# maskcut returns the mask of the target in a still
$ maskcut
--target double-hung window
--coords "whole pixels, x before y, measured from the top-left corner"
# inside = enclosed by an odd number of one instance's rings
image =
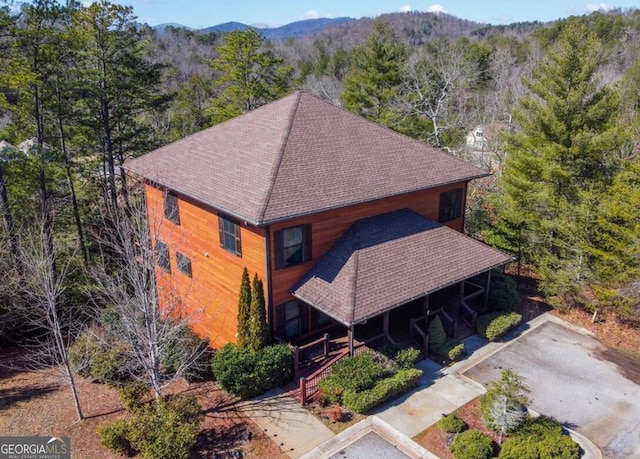
[[[185,255],[177,251],[176,256],[176,263],[177,269],[189,277],[192,277],[192,273],[191,260]]]
[[[220,245],[228,251],[238,256],[241,256],[241,236],[239,224],[229,218],[218,215]]]
[[[461,188],[457,188],[440,193],[439,222],[446,222],[461,217],[462,213],[463,189]]]
[[[163,196],[163,206],[164,214],[165,218],[177,225],[181,224],[180,223],[180,219],[178,203],[178,199],[176,195],[172,192],[165,192]]]
[[[274,232],[276,268],[278,269],[296,265],[307,261],[312,260],[311,225],[306,224],[284,229]]]
[[[155,244],[156,259],[157,265],[167,272],[171,272],[169,252],[169,248],[163,241],[157,240]]]

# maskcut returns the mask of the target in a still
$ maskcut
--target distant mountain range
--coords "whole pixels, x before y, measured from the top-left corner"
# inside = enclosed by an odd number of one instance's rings
[[[317,32],[354,21],[355,19],[347,17],[341,17],[339,18],[321,18],[298,21],[278,27],[260,27],[248,25],[237,22],[229,22],[212,26],[197,30],[204,33],[213,32],[228,32],[236,30],[243,30],[249,27],[261,32],[267,39],[274,40],[282,40],[290,38],[298,38],[308,34]],[[167,27],[184,28],[190,30],[196,30],[176,23],[168,23],[157,25],[153,27],[156,31],[160,32],[164,31]]]

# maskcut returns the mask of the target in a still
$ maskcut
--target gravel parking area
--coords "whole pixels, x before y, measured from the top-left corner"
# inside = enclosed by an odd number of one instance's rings
[[[604,346],[588,334],[551,321],[546,322],[522,336],[481,362],[464,372],[465,376],[483,384],[498,379],[503,369],[510,368],[525,376],[530,390],[531,408],[540,413],[552,416],[590,439],[601,448],[605,457],[613,459],[640,458],[640,366],[623,355]]]

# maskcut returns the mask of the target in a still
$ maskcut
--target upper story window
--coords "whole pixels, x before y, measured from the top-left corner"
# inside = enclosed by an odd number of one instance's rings
[[[185,255],[177,251],[176,256],[176,263],[177,269],[189,277],[192,277],[192,273],[191,260]]]
[[[440,193],[439,222],[445,222],[459,218],[462,214],[463,188],[457,188]]]
[[[178,203],[178,199],[176,195],[172,192],[165,192],[163,196],[163,205],[164,215],[167,219],[175,224],[180,225],[180,219]]]
[[[220,244],[223,248],[238,256],[241,256],[241,245],[240,226],[234,221],[228,218],[218,215]]]
[[[163,241],[157,240],[155,244],[156,259],[157,265],[167,272],[171,272],[169,252],[169,248]]]
[[[311,225],[307,224],[284,229],[274,233],[276,268],[284,268],[302,263],[312,259]]]

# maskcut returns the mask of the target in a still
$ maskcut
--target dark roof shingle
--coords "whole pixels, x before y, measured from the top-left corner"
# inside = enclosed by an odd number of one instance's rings
[[[261,225],[339,207],[485,176],[485,172],[435,149],[303,92],[297,92],[270,104],[167,145],[125,164],[125,168],[134,173],[257,225]]]
[[[375,316],[384,311],[504,264],[512,258],[478,241],[447,227],[434,222],[408,209],[404,209],[357,221],[309,271],[292,290],[293,295],[347,325]]]

